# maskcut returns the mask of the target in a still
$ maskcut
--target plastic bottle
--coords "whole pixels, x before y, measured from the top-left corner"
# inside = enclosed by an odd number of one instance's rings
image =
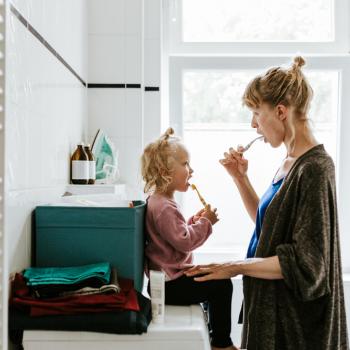
[[[88,145],[84,146],[84,149],[88,157],[89,161],[89,179],[88,184],[94,184],[96,179],[96,164],[94,156],[90,148],[90,144],[86,144]]]
[[[88,184],[89,180],[89,160],[88,156],[84,150],[84,144],[80,142],[77,146],[77,148],[73,154],[71,158],[71,183],[74,184]]]

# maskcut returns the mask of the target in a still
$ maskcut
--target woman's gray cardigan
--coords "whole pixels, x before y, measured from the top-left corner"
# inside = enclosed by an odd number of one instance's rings
[[[338,226],[335,179],[334,164],[322,145],[318,145],[299,157],[286,177],[281,187],[267,208],[255,257],[265,257],[278,256],[283,276],[282,280],[269,280],[247,277],[243,277],[244,299],[244,309],[242,341],[242,348],[265,350],[337,350],[348,349],[348,344],[342,278]]]

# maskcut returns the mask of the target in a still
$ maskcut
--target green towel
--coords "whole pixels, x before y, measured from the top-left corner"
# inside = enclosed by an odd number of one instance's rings
[[[109,283],[111,274],[111,265],[105,261],[101,263],[93,264],[81,266],[71,267],[51,267],[47,268],[33,267],[25,269],[23,275],[27,280],[29,285],[60,284],[75,284],[83,281],[90,278],[96,278],[107,284]]]

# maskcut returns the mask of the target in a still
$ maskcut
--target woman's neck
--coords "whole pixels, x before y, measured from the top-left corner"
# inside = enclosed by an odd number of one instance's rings
[[[318,144],[318,143],[313,134],[307,121],[300,121],[288,129],[284,142],[287,152],[287,158],[297,158]]]

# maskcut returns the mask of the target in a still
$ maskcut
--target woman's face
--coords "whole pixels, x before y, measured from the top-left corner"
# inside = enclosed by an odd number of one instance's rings
[[[280,146],[284,140],[285,136],[285,123],[284,123],[286,116],[286,107],[282,105],[279,105],[275,107],[270,106],[266,103],[262,103],[258,108],[252,108],[251,110],[253,114],[252,117],[251,126],[256,129],[257,133],[264,136],[264,142],[267,142],[271,144],[271,146],[275,148]]]

